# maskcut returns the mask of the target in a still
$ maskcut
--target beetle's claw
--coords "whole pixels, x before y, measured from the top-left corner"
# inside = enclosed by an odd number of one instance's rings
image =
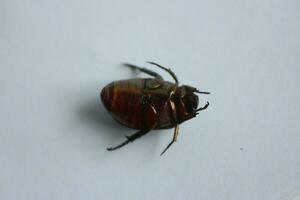
[[[114,150],[113,147],[107,147],[106,150],[109,151],[110,151]]]

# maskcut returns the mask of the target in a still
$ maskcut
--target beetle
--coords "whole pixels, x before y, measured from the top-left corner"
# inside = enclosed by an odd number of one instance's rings
[[[117,146],[107,148],[108,151],[116,150],[137,139],[155,129],[162,129],[175,128],[172,140],[165,148],[160,155],[163,155],[167,150],[177,139],[179,131],[179,124],[184,122],[197,116],[201,110],[205,110],[209,105],[208,101],[204,107],[198,108],[198,96],[194,93],[203,94],[211,94],[208,92],[203,92],[193,87],[186,85],[179,86],[178,80],[175,74],[172,70],[153,62],[146,62],[156,66],[168,72],[176,83],[169,82],[164,80],[161,75],[151,70],[128,63],[123,64],[133,70],[141,71],[153,77],[151,78],[137,78],[125,80],[115,81],[105,86],[101,92],[101,98],[105,107],[115,120],[125,126],[138,130],[136,133],[129,136],[125,136],[126,140]]]

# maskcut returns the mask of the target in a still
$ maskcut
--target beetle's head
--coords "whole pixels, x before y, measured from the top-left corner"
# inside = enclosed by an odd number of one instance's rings
[[[189,91],[188,92],[184,92],[186,93],[182,96],[181,95],[181,100],[185,108],[185,111],[190,114],[191,113],[192,113],[197,109],[199,102],[198,96],[194,93]]]
[[[211,94],[208,92],[201,92],[195,88],[190,86],[184,85],[177,88],[176,95],[178,100],[177,103],[177,109],[179,113],[180,118],[179,121],[182,122],[194,117],[198,114],[197,112],[204,109],[208,106],[208,102],[205,107],[197,109],[199,104],[199,99],[197,94],[196,96],[196,93],[201,94]]]

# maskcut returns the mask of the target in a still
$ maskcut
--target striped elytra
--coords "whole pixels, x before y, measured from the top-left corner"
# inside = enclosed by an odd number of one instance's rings
[[[116,81],[109,84],[102,89],[101,96],[102,101],[107,110],[108,110],[116,121],[128,127],[136,129],[143,129],[144,125],[142,117],[143,113],[142,104],[141,106],[143,91],[146,87],[146,83],[152,79],[130,79],[128,80]],[[156,109],[156,111],[160,113],[157,125],[152,129],[156,129],[170,127],[172,126],[170,115],[171,115],[170,110],[164,101],[165,97],[158,93],[154,95],[152,93],[152,99],[157,100],[153,103]],[[161,87],[170,88],[175,84],[167,82]],[[147,121],[151,121],[155,120],[152,115],[146,115]]]
[[[141,93],[141,88],[143,84],[144,80],[140,79],[141,80],[137,80],[117,81],[113,82],[104,87],[101,93],[101,99],[107,110],[111,113],[115,120],[128,127],[138,129],[142,126],[141,121],[141,111],[140,113],[141,107],[140,99]]]

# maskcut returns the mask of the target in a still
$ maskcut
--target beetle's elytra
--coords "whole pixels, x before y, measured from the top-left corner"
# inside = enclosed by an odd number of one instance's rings
[[[116,121],[128,127],[139,130],[134,134],[126,137],[126,140],[122,143],[114,147],[107,148],[108,151],[115,150],[139,138],[154,129],[163,129],[175,127],[173,139],[163,151],[161,155],[177,140],[178,134],[179,124],[192,118],[196,117],[199,111],[206,109],[209,105],[208,101],[205,106],[198,108],[198,96],[194,93],[205,94],[209,94],[209,92],[202,92],[193,87],[185,85],[178,86],[178,80],[175,74],[171,70],[153,62],[148,62],[168,72],[174,78],[175,84],[164,80],[160,75],[153,71],[130,64],[123,64],[126,66],[134,70],[138,70],[151,76],[154,78],[139,78],[112,82],[103,88],[101,92],[101,98],[104,105]]]

